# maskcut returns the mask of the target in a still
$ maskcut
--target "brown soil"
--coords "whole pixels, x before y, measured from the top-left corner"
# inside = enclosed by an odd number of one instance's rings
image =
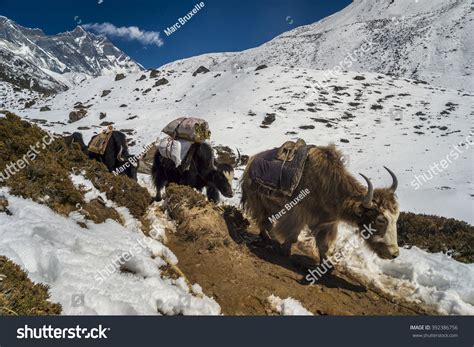
[[[304,278],[308,271],[303,264],[312,263],[311,259],[293,254],[290,258],[282,256],[273,248],[260,243],[254,226],[249,223],[235,207],[218,207],[206,201],[204,197],[187,187],[171,185],[167,190],[164,207],[176,222],[176,232],[168,234],[168,247],[175,253],[179,260],[178,265],[191,283],[199,283],[207,295],[213,297],[220,305],[224,314],[231,315],[265,315],[274,314],[266,300],[272,293],[282,298],[292,297],[300,301],[305,308],[317,315],[402,315],[435,314],[435,310],[403,301],[392,302],[390,298],[373,290],[342,274],[334,273],[323,278],[321,283],[309,285]]]

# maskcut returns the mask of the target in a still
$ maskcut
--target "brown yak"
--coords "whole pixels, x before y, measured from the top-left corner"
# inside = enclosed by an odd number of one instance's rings
[[[397,221],[399,214],[399,208],[395,193],[398,183],[397,178],[394,173],[385,167],[392,178],[392,184],[390,188],[374,189],[370,180],[365,176],[361,174],[367,183],[367,188],[360,184],[345,168],[342,159],[342,153],[332,144],[324,147],[313,147],[309,149],[307,158],[300,181],[292,197],[277,196],[261,193],[256,183],[251,181],[248,172],[253,159],[249,162],[242,179],[242,204],[244,208],[256,221],[261,232],[261,237],[266,240],[274,239],[280,243],[283,252],[288,255],[291,253],[291,247],[296,241],[303,228],[308,226],[315,238],[319,251],[321,263],[325,259],[336,238],[339,223],[344,222],[358,228],[360,233],[368,226],[375,230],[368,238],[364,237],[369,246],[380,258],[387,259],[395,258],[400,254],[397,242]],[[292,200],[302,192],[306,192],[302,199]],[[300,202],[290,205],[291,209],[286,208],[291,200]],[[276,222],[275,215],[280,217]]]

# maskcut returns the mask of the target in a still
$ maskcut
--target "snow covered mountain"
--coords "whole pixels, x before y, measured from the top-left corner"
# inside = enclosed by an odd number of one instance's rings
[[[106,40],[84,32],[79,27],[72,33],[59,34],[47,44],[42,42],[49,39],[40,30],[22,28],[0,16],[0,53],[7,58],[0,60],[0,108],[8,109],[48,130],[59,134],[80,131],[87,141],[109,124],[128,135],[131,152],[137,154],[154,141],[167,122],[182,116],[205,118],[210,124],[213,144],[229,146],[249,155],[280,145],[287,140],[300,138],[317,145],[336,144],[344,153],[348,170],[355,175],[360,172],[370,176],[377,188],[390,183],[384,165],[395,171],[399,179],[398,197],[402,210],[452,217],[474,224],[473,150],[468,140],[473,132],[474,98],[472,83],[472,14],[468,1],[440,0],[425,2],[414,0],[356,0],[348,8],[317,23],[290,31],[259,47],[239,53],[214,53],[174,62],[155,70],[142,71],[123,55],[114,55],[115,47],[104,48]],[[73,223],[74,216],[59,216],[40,205],[14,196],[6,189],[0,192],[7,197],[16,219],[1,215],[0,233],[6,242],[0,245],[0,251],[28,270],[34,280],[51,285],[53,299],[61,303],[65,314],[217,314],[222,312],[213,298],[193,294],[180,278],[173,282],[162,278],[157,266],[175,258],[160,240],[150,241],[133,264],[134,274],[116,273],[99,286],[92,277],[94,270],[107,267],[113,255],[129,249],[142,238],[137,221],[124,212],[125,226],[110,221],[90,227],[86,232]],[[356,277],[390,292],[394,296],[435,305],[442,314],[474,314],[474,298],[470,285],[474,275],[473,264],[460,264],[444,254],[431,254],[415,247],[401,250],[401,256],[394,260],[378,260],[366,249],[355,249],[346,255],[341,266]],[[43,96],[31,90],[18,90],[2,80],[11,71],[18,84],[33,81],[36,90],[55,90],[64,88],[70,75],[83,74],[96,77],[85,80],[58,94]],[[336,74],[334,68],[368,41],[371,49]],[[83,176],[73,175],[74,185],[84,185],[95,197],[101,194]],[[341,229],[339,245],[347,244],[356,233],[345,225]],[[71,294],[84,292],[88,293],[85,305],[77,308],[71,302]],[[235,197],[224,202],[238,207],[240,184],[235,180]],[[122,80],[116,80],[111,72],[126,70],[128,61],[132,65]],[[140,182],[154,193],[149,176],[141,175]],[[165,221],[155,219],[152,225],[164,233]],[[72,49],[68,61],[64,61],[62,49]],[[83,118],[71,118],[71,113],[81,109]],[[241,177],[243,167],[238,167],[235,178]],[[20,65],[25,74],[15,72]]]
[[[80,85],[50,98],[37,100],[33,107],[24,109],[22,104],[9,103],[5,107],[58,133],[80,131],[85,135],[86,141],[108,124],[127,133],[133,141],[130,146],[133,153],[140,153],[143,147],[153,142],[167,122],[182,116],[205,118],[210,124],[214,143],[240,149],[242,153],[252,155],[260,151],[281,145],[285,140],[302,138],[308,142],[321,145],[333,142],[350,158],[348,165],[351,172],[367,172],[378,185],[388,184],[383,164],[395,170],[400,180],[399,194],[404,210],[436,214],[461,219],[473,223],[472,150],[463,148],[463,152],[448,168],[430,178],[430,165],[439,162],[447,156],[455,145],[466,142],[466,138],[473,129],[471,119],[474,114],[472,107],[473,94],[431,86],[415,80],[401,79],[379,74],[348,72],[328,79],[327,88],[316,88],[316,82],[324,78],[325,71],[274,66],[257,71],[253,68],[247,68],[239,73],[217,70],[193,76],[194,70],[177,70],[169,66],[159,70],[129,74],[122,80],[116,82],[113,76],[103,76],[85,81]],[[85,118],[70,123],[69,113],[79,107],[87,111]],[[29,101],[31,96],[19,95],[10,99]],[[424,175],[428,177],[421,185],[417,187],[416,178]],[[267,127],[262,123],[267,116],[275,120]]]
[[[474,48],[474,26],[471,0],[435,0],[429,1],[407,0],[354,0],[352,4],[341,11],[318,22],[289,31],[258,47],[238,53],[206,56],[195,58],[211,60],[220,69],[253,66],[264,64],[333,70],[342,65],[343,70],[374,72],[427,81],[435,85],[455,89],[474,90],[473,66]],[[365,42],[371,43],[369,50],[365,54],[360,51]]]
[[[72,31],[49,36],[45,35],[42,30],[22,27],[6,17],[0,16],[0,80],[6,81],[22,88],[29,88],[41,92],[51,92],[64,90],[78,81],[90,77],[95,77],[109,73],[140,71],[141,67],[104,37],[95,35],[84,30],[79,26]]]

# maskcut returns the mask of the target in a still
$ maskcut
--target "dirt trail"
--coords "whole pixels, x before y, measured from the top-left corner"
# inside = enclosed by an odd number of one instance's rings
[[[282,298],[292,297],[300,301],[305,308],[317,315],[402,315],[435,314],[433,310],[407,302],[393,303],[388,297],[367,288],[344,275],[335,273],[324,276],[321,283],[310,286],[304,278],[307,273],[302,263],[308,263],[309,259],[301,256],[283,257],[273,249],[259,243],[255,228],[233,207],[226,207],[223,211],[205,201],[202,196],[185,187],[171,186],[167,191],[165,207],[177,223],[176,232],[168,234],[169,240],[167,246],[175,253],[179,260],[178,265],[190,282],[201,285],[206,295],[211,296],[219,303],[225,315],[263,315],[274,314],[266,300],[272,293]]]

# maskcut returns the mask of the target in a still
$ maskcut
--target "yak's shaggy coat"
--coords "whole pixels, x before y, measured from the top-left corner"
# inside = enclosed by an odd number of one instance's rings
[[[398,204],[394,193],[397,184],[395,176],[387,169],[392,176],[393,182],[392,187],[373,190],[368,178],[369,189],[360,184],[345,168],[342,159],[342,154],[333,144],[325,147],[313,147],[308,151],[308,156],[300,183],[294,192],[294,196],[307,189],[310,193],[297,204],[284,214],[275,224],[271,223],[270,217],[284,209],[286,204],[294,198],[265,194],[256,183],[251,181],[248,174],[248,169],[252,163],[251,159],[242,179],[242,203],[245,209],[256,221],[260,229],[262,238],[273,238],[283,245],[283,250],[289,255],[292,244],[296,242],[299,234],[305,226],[309,227],[316,239],[320,255],[320,260],[324,259],[336,237],[338,222],[345,222],[361,229],[370,225],[377,230],[367,241],[373,250],[382,258],[392,258],[398,256],[398,248],[396,240],[396,223],[398,216]]]

